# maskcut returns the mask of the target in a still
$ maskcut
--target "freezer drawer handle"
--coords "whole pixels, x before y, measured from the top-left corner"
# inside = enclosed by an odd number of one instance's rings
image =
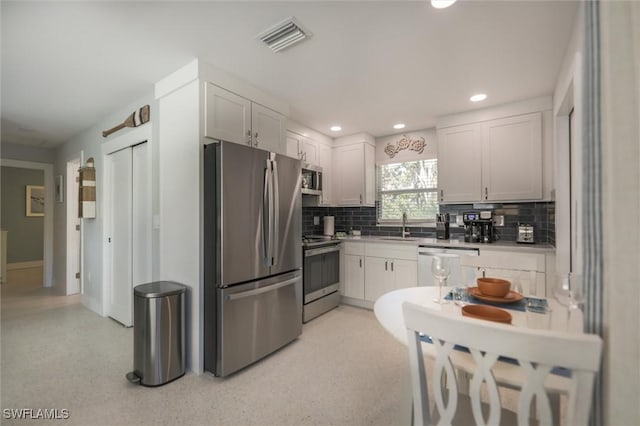
[[[301,277],[295,277],[279,283],[277,284],[246,291],[244,292],[232,294],[226,296],[226,300],[231,301],[253,296],[272,291],[282,288],[300,281]]]

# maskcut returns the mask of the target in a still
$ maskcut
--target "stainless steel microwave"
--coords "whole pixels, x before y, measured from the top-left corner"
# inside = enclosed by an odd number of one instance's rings
[[[321,167],[308,164],[304,164],[302,168],[302,194],[315,195],[322,196],[322,169]]]

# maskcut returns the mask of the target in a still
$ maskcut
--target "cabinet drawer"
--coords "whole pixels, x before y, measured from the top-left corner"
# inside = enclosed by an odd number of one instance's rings
[[[481,248],[479,255],[474,257],[468,256],[461,257],[461,263],[465,266],[472,266],[486,268],[494,268],[514,270],[545,272],[545,255],[532,253],[516,253],[504,251],[492,251]]]
[[[348,243],[344,242],[342,243],[343,247],[344,254],[349,255],[364,255],[365,251],[365,244],[361,243]]]
[[[417,247],[412,245],[403,245],[381,244],[366,244],[366,256],[411,260],[417,260]]]

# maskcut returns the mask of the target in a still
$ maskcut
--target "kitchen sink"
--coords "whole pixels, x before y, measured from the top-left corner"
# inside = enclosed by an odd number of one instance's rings
[[[384,240],[401,241],[416,241],[419,239],[415,238],[411,238],[393,237],[381,237],[380,239]]]

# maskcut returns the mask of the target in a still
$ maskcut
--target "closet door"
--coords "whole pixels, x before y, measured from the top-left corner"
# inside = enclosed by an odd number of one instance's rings
[[[108,218],[110,232],[108,237],[110,265],[106,265],[110,270],[109,295],[109,316],[126,326],[133,326],[133,287],[151,281],[151,189],[147,142],[112,153],[107,156],[108,177],[109,181],[107,198],[108,208]]]

